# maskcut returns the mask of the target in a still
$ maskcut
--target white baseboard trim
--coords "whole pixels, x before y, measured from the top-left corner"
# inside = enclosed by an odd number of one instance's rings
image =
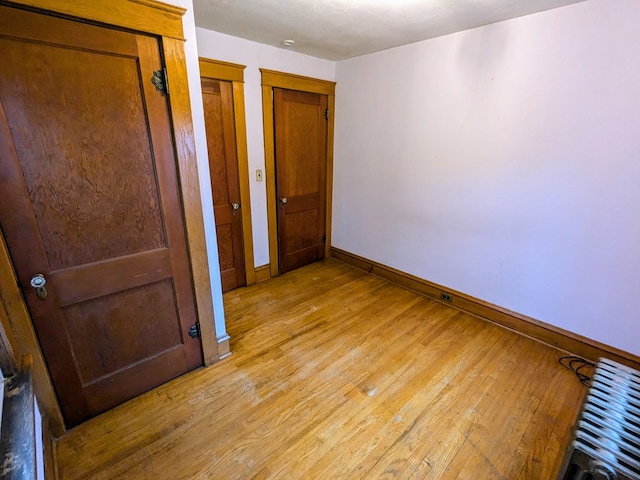
[[[230,335],[226,334],[217,338],[218,350],[218,360],[222,360],[232,355],[230,348]]]

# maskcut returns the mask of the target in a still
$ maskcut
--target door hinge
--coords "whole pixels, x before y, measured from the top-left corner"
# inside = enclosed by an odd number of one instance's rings
[[[324,244],[326,244],[326,235],[323,235],[321,238],[321,242]]]
[[[199,322],[197,322],[189,328],[189,336],[192,338],[201,338],[201,333],[200,326]]]
[[[328,108],[325,108],[323,112],[323,117],[328,120]]]
[[[163,68],[160,70],[153,71],[153,75],[151,81],[155,87],[157,91],[161,92],[162,95],[168,95],[169,91],[167,74],[166,72],[166,68]]]

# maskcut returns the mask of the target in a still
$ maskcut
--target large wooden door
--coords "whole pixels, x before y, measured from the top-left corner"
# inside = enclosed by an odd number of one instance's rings
[[[222,286],[223,293],[246,284],[240,194],[232,86],[231,82],[202,77],[201,79],[211,180]]]
[[[166,97],[157,92],[151,82],[153,72],[162,69],[157,39],[0,6],[0,50],[3,56],[0,77],[0,222],[67,425],[72,426],[202,364],[202,348],[199,338],[190,338],[189,329],[197,321]],[[46,295],[32,286],[39,273],[45,280]]]
[[[283,273],[324,258],[325,244],[326,182],[327,96],[322,94],[274,88],[275,159],[276,167],[276,184],[278,232],[279,271]]]

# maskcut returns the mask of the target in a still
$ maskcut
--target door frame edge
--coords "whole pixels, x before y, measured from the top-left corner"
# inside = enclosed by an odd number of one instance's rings
[[[0,0],[0,4],[12,7],[31,9],[37,9],[45,13],[49,12],[86,21],[97,22],[112,26],[124,28],[144,33],[184,40],[182,17],[187,10],[179,6],[169,4],[156,0],[113,0],[109,2],[95,2],[95,0]]]
[[[329,112],[328,116],[326,154],[326,191],[325,232],[326,238],[325,249],[325,258],[329,258],[331,254],[332,200],[333,182],[333,152],[334,130],[335,92],[336,82],[260,68],[261,76],[263,115],[263,128],[265,163],[265,176],[267,195],[268,236],[269,240],[269,263],[272,277],[279,275],[278,238],[277,226],[275,150],[273,104],[273,88],[280,88],[327,95]]]
[[[62,413],[45,360],[40,347],[30,315],[20,289],[17,277],[5,239],[4,233],[0,230],[0,326],[7,338],[13,351],[13,362],[16,366],[18,371],[27,366],[31,371],[32,375],[34,391],[43,415],[53,435],[58,437],[64,434],[66,429]]]
[[[177,167],[188,249],[196,304],[197,316],[200,326],[204,366],[219,362],[219,353],[215,323],[215,314],[204,222],[202,199],[196,153],[193,147],[194,141],[194,130],[184,44],[183,40],[162,36],[161,43],[169,84],[175,85],[170,94],[169,99]]]

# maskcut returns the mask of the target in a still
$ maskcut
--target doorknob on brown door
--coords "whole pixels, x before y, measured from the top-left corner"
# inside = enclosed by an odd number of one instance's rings
[[[280,200],[283,207],[288,201],[289,200],[285,197],[281,197]]]
[[[44,275],[40,274],[35,274],[30,281],[30,285],[36,289],[36,293],[39,299],[43,300],[47,298],[47,292],[45,287],[46,281]]]
[[[240,204],[236,203],[233,203],[231,204],[232,208],[232,214],[235,216],[240,207]]]

